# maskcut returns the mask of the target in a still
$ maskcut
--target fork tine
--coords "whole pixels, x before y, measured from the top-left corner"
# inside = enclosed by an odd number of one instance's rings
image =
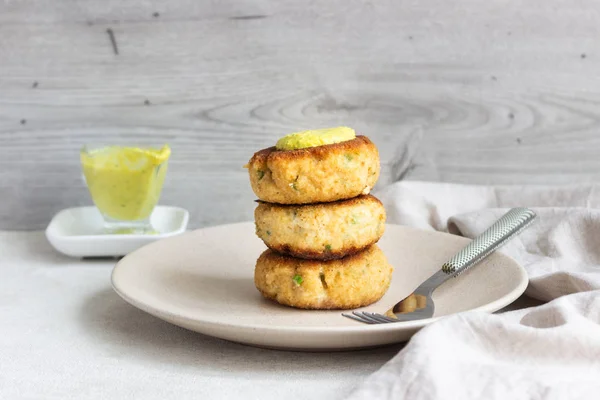
[[[399,322],[399,320],[391,318],[381,314],[375,313],[363,312],[359,312],[353,311],[352,314],[348,314],[342,313],[343,316],[363,323],[372,324],[378,324],[395,322]]]
[[[352,313],[355,315],[367,320],[371,321],[373,323],[377,323],[377,324],[381,323],[381,322],[367,313],[365,312],[357,312],[353,311]]]
[[[386,316],[382,314],[375,313],[371,315],[378,317],[388,323],[395,322],[401,322],[397,319],[396,319]]]
[[[371,322],[371,321],[366,319],[361,316],[357,316],[349,314],[342,313],[342,316],[346,317],[353,320],[363,323],[370,324],[375,324],[375,322]]]
[[[375,313],[371,313],[363,312],[363,314],[365,314],[377,321],[379,322],[377,323],[388,323],[392,322],[392,320],[380,314]]]

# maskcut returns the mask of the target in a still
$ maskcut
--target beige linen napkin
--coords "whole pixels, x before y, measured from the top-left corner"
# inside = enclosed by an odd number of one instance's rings
[[[501,314],[491,315],[479,312],[468,312],[445,318],[420,331],[398,355],[362,383],[351,395],[351,399],[586,399],[600,397],[600,187],[592,185],[553,188],[547,187],[513,186],[496,187],[417,182],[399,182],[375,193],[384,203],[388,212],[388,221],[426,229],[445,230],[471,238],[481,233],[510,207],[523,206],[532,208],[540,216],[536,223],[501,250],[519,261],[528,272],[530,281],[526,295],[550,302],[542,306]]]

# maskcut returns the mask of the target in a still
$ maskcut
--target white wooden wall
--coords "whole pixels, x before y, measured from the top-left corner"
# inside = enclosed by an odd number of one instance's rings
[[[192,212],[192,227],[252,219],[253,198],[243,165],[255,150],[271,145],[280,135],[300,129],[346,124],[369,136],[379,145],[384,164],[381,185],[399,178],[479,183],[573,183],[600,179],[600,2],[567,0],[485,0],[374,1],[338,0],[308,1],[215,0],[131,1],[109,0],[0,0],[0,229],[43,229],[54,212],[66,207],[91,203],[80,175],[78,153],[84,143],[170,143],[174,151],[162,203],[183,206]],[[109,41],[109,28],[114,33],[118,55]]]

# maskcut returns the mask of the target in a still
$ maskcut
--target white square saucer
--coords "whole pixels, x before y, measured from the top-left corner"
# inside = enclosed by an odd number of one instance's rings
[[[123,256],[149,243],[185,232],[189,219],[189,212],[183,208],[166,206],[156,206],[150,218],[152,226],[159,232],[154,234],[102,234],[103,218],[96,207],[79,207],[62,210],[55,215],[46,229],[46,236],[48,240],[56,250],[66,255],[76,257],[118,257]]]

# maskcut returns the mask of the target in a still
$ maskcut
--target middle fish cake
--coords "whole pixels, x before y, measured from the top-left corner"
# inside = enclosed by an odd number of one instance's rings
[[[271,249],[283,254],[306,259],[328,260],[341,258],[356,253],[377,242],[384,233],[386,216],[384,207],[378,199],[371,195],[362,195],[351,199],[334,202],[303,205],[283,205],[260,202],[255,211],[256,234]]]

